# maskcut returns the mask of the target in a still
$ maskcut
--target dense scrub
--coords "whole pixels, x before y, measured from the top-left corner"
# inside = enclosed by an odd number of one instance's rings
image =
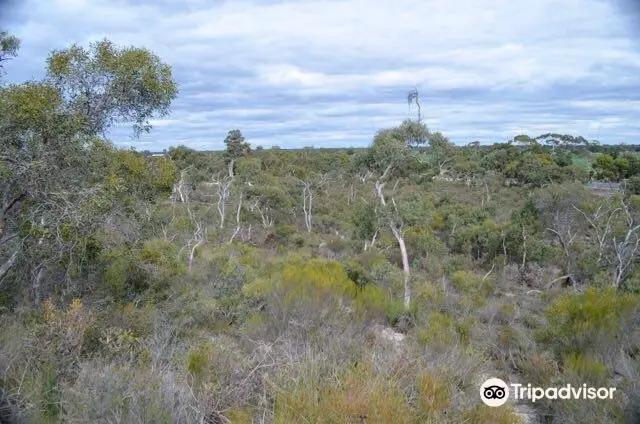
[[[3,205],[0,239],[0,419],[8,422],[395,423],[514,423],[532,419],[552,423],[597,422],[635,422],[638,418],[640,333],[638,247],[640,243],[640,200],[633,189],[596,194],[582,184],[591,176],[613,180],[635,176],[635,151],[595,153],[603,148],[578,138],[548,133],[535,139],[520,135],[504,145],[459,147],[413,120],[375,134],[369,149],[252,149],[239,130],[229,131],[226,152],[199,152],[176,146],[160,157],[117,149],[97,136],[97,131],[120,119],[123,110],[135,118],[136,130],[147,129],[148,112],[164,113],[175,93],[169,70],[149,51],[122,50],[103,42],[92,55],[75,48],[52,55],[49,81],[0,88],[0,171]],[[477,388],[488,377],[543,386],[586,383],[619,389],[612,401],[544,401],[525,407],[513,402],[497,409],[482,405]],[[87,98],[70,94],[65,78],[93,73],[116,74],[113,102],[122,106],[85,116]],[[140,81],[133,71],[141,66],[147,71]],[[607,153],[617,154],[611,169]]]

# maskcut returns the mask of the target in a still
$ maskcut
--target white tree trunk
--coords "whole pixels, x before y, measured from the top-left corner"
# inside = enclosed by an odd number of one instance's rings
[[[308,232],[311,232],[312,228],[312,208],[313,192],[310,183],[304,182],[303,193],[303,211],[305,223]]]
[[[391,230],[397,241],[401,252],[404,276],[404,306],[407,311],[410,307],[411,297],[411,292],[410,279],[411,275],[410,270],[407,251],[403,235],[400,229],[396,228],[395,223],[391,222],[390,225]]]
[[[13,265],[17,259],[18,255],[18,251],[17,249],[1,267],[0,265],[0,279],[6,274]]]
[[[237,209],[236,218],[236,228],[229,241],[229,243],[233,242],[233,241],[238,234],[241,230],[240,216],[243,200],[243,194],[241,191],[240,196],[240,198]]]
[[[190,250],[189,254],[188,265],[188,271],[191,272],[193,261],[195,256],[195,252],[198,247],[205,242],[203,238],[201,238],[194,244]]]
[[[411,275],[407,251],[402,230],[394,219],[390,219],[389,226],[398,243],[401,253],[404,276],[404,306],[407,311],[409,309],[411,300],[411,292],[410,279]],[[375,184],[375,190],[378,196],[380,203],[384,209],[387,205],[383,191],[385,184],[384,179],[388,174],[390,167],[387,167],[383,175]],[[397,208],[394,200],[392,196],[392,202],[397,215]]]

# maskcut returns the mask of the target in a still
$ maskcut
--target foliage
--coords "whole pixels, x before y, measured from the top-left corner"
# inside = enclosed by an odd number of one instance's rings
[[[225,138],[224,142],[226,146],[226,155],[229,160],[235,160],[246,155],[251,151],[250,146],[246,141],[240,130],[234,129],[230,130]]]
[[[11,58],[16,56],[20,46],[20,40],[16,37],[9,34],[5,31],[0,31],[0,71],[4,65],[1,63],[8,60]]]
[[[85,130],[90,135],[101,134],[117,121],[134,122],[134,132],[148,131],[152,128],[148,120],[155,115],[164,116],[168,113],[170,103],[177,96],[177,87],[172,77],[171,68],[151,52],[145,49],[131,47],[119,48],[107,40],[91,43],[88,49],[75,44],[67,49],[54,51],[47,60],[47,68],[50,80],[63,96],[71,112],[82,117]]]
[[[548,321],[546,330],[541,333],[542,339],[551,344],[561,354],[591,352],[599,347],[604,347],[616,344],[626,333],[626,329],[632,323],[638,307],[638,300],[631,295],[618,293],[615,289],[609,287],[604,289],[589,288],[584,293],[577,295],[569,295],[558,298],[545,312]]]
[[[399,391],[392,383],[374,375],[366,369],[354,369],[347,372],[336,385],[326,385],[311,381],[303,381],[285,391],[280,392],[275,400],[274,411],[274,422],[278,423],[301,422],[330,423],[356,422],[363,417],[374,422],[387,423],[407,423],[411,422],[412,413],[406,401]]]
[[[510,407],[486,408],[478,403],[477,380],[488,374],[523,379],[542,387],[564,382],[617,386],[620,396],[610,403],[536,402],[531,413],[554,422],[592,422],[632,421],[638,390],[639,318],[638,180],[640,164],[637,146],[606,146],[575,136],[550,133],[534,137],[522,133],[504,144],[456,146],[445,135],[411,119],[376,133],[367,149],[252,149],[238,128],[227,133],[225,152],[198,151],[184,146],[171,147],[160,155],[120,148],[101,138],[113,123],[132,122],[136,130],[147,130],[154,117],[164,115],[178,91],[168,66],[150,51],[103,42],[53,52],[49,59],[47,80],[0,86],[0,327],[0,421],[33,422],[465,422],[520,422],[521,414]],[[16,55],[18,40],[0,33],[0,61]],[[621,181],[626,192],[592,189],[586,178]]]

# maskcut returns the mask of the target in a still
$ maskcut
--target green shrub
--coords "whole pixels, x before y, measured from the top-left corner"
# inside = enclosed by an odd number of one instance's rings
[[[143,244],[140,249],[130,249],[123,247],[103,252],[102,260],[105,265],[102,281],[103,286],[115,299],[122,301],[147,292],[157,296],[162,296],[165,290],[180,276],[184,274],[186,265],[177,259],[178,250],[175,245],[168,241],[159,239],[151,239]]]
[[[471,424],[524,424],[524,420],[516,414],[511,406],[506,405],[496,408],[487,406],[482,404],[478,404],[471,410],[463,414],[463,418],[460,422]]]
[[[606,365],[599,361],[577,353],[573,353],[564,358],[564,373],[575,376],[572,380],[576,381],[583,382],[596,386],[604,386],[607,380],[608,372]]]
[[[50,362],[44,368],[41,375],[42,381],[42,386],[40,395],[41,403],[41,416],[47,421],[53,422],[57,421],[62,412],[61,399],[61,393],[59,385],[58,376],[56,369]]]
[[[332,306],[338,310],[349,304],[356,307],[357,311],[364,313],[382,313],[387,310],[389,303],[388,295],[379,287],[375,285],[369,285],[359,289],[350,278],[343,265],[338,262],[320,259],[302,260],[292,258],[271,270],[271,278],[259,278],[243,287],[243,293],[251,299],[270,298],[272,302],[277,302],[277,307],[286,309],[291,306],[298,304],[305,304],[328,307]]]
[[[294,234],[298,231],[295,225],[292,225],[282,224],[280,225],[279,225],[274,228],[274,232],[279,239],[285,239]]]
[[[363,366],[346,372],[336,383],[332,379],[325,381],[298,381],[288,387],[278,390],[274,404],[274,423],[282,424],[307,422],[320,424],[339,423],[356,423],[364,421],[374,423],[401,424],[414,422],[414,415],[405,397],[392,380],[372,373]]]
[[[451,282],[458,291],[463,294],[472,295],[477,300],[478,304],[481,304],[485,297],[493,291],[493,284],[489,279],[483,280],[480,276],[468,271],[456,271],[451,278]]]
[[[456,321],[454,317],[448,314],[439,312],[432,312],[428,314],[427,323],[427,328],[424,330],[419,330],[417,336],[419,342],[430,347],[441,348],[454,344],[458,339],[456,331]]]
[[[629,276],[625,279],[621,285],[621,289],[626,292],[637,294],[640,294],[640,267],[636,267]],[[610,284],[613,279],[614,278],[610,278],[606,281]]]
[[[632,322],[638,306],[638,300],[634,295],[619,293],[614,288],[599,289],[591,287],[582,294],[561,296],[546,310],[547,327],[539,333],[540,339],[554,347],[556,351],[561,357],[573,353],[580,354],[593,351],[600,347],[619,346],[625,334],[625,328]]]
[[[639,195],[640,193],[640,176],[635,175],[637,176],[630,177],[626,182],[625,191],[628,195]]]
[[[213,353],[213,346],[209,343],[201,343],[192,348],[188,353],[186,359],[187,363],[186,365],[187,369],[192,376],[197,379],[201,379],[208,373]]]
[[[419,412],[426,420],[436,420],[440,417],[452,407],[452,389],[448,380],[432,375],[426,374],[418,377],[416,383],[419,396]]]

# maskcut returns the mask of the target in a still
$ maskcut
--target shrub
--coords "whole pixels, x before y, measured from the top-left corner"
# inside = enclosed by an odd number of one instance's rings
[[[463,414],[463,420],[459,421],[471,424],[524,424],[523,419],[518,416],[514,411],[512,407],[506,404],[498,408],[491,407],[481,404],[479,404],[469,411]]]
[[[638,306],[637,298],[633,295],[620,293],[612,288],[602,289],[588,288],[585,292],[577,295],[567,295],[559,298],[546,310],[547,327],[538,334],[541,340],[551,345],[559,356],[564,356],[572,353],[581,354],[589,352],[600,352],[604,349],[620,346],[625,333],[625,329],[631,324]]]
[[[417,335],[419,342],[434,348],[442,348],[454,344],[458,339],[456,331],[456,322],[454,317],[448,314],[439,312],[432,312],[428,314],[427,323],[427,330],[420,330]]]
[[[349,305],[356,308],[355,312],[379,314],[388,309],[389,301],[388,296],[379,286],[369,285],[359,289],[350,278],[343,265],[333,261],[318,259],[303,261],[293,258],[284,263],[281,269],[271,269],[272,278],[257,279],[243,287],[243,293],[247,296],[254,299],[267,298],[274,307],[285,311],[289,308],[299,304],[319,307],[323,309],[334,308],[338,311]]]
[[[419,400],[420,412],[428,419],[436,420],[444,412],[452,407],[452,390],[449,382],[433,375],[428,374],[417,377],[417,388],[419,395]]]
[[[192,376],[197,379],[203,378],[207,373],[211,363],[211,358],[213,354],[213,346],[209,343],[201,343],[192,348],[187,355],[186,362],[187,360],[187,369]]]
[[[574,376],[573,381],[589,383],[594,386],[604,386],[608,376],[608,371],[606,365],[599,361],[580,354],[572,353],[567,356],[564,360],[564,374]]]
[[[621,285],[621,289],[626,292],[637,294],[640,294],[640,267],[636,267],[629,276],[625,279]],[[609,274],[609,278],[606,280],[609,285],[613,279]]]
[[[103,287],[117,300],[122,301],[144,293],[148,291],[157,296],[162,296],[164,292],[176,278],[184,274],[185,270],[185,265],[177,259],[178,250],[170,241],[157,239],[148,240],[140,249],[129,249],[125,247],[103,251],[102,260],[105,265],[103,277]]]
[[[481,303],[485,296],[491,293],[493,289],[493,285],[491,281],[487,279],[485,280],[469,271],[456,271],[451,278],[452,283],[461,293],[471,295]]]
[[[301,381],[293,384],[289,387],[278,391],[274,406],[274,423],[295,423],[299,422],[326,423],[357,423],[363,421],[367,422],[397,424],[413,422],[413,414],[405,398],[393,381],[381,376],[377,376],[365,369],[358,368],[347,371],[335,384],[322,383],[315,381]]]
[[[291,236],[297,232],[297,229],[295,225],[292,225],[282,224],[280,225],[279,225],[274,228],[274,232],[279,239],[285,239]]]

